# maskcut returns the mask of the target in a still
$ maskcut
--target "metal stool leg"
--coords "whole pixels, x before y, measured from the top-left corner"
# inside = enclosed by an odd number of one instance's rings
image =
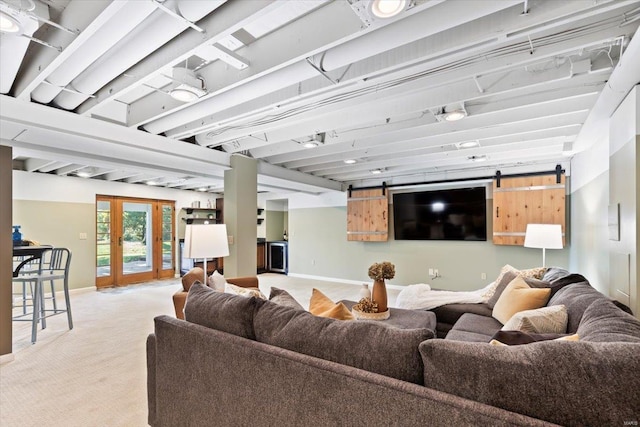
[[[68,276],[65,276],[64,280],[64,284],[63,287],[65,299],[66,309],[68,320],[69,330],[73,329],[72,313],[71,312],[70,298],[68,284]]]
[[[41,280],[37,280],[34,286],[33,301],[33,312],[32,329],[31,340],[32,344],[35,344],[37,337],[37,328],[41,314],[41,305],[40,307],[41,299]]]

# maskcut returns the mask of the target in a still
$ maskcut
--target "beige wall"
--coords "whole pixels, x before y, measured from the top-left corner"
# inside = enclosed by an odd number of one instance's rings
[[[277,241],[283,239],[283,233],[285,229],[285,212],[268,210],[265,213],[266,233],[266,237],[267,241]]]
[[[373,263],[387,260],[396,265],[396,276],[389,284],[401,285],[428,283],[437,288],[452,290],[468,290],[479,289],[494,280],[503,265],[510,264],[518,268],[527,268],[542,265],[542,252],[538,249],[495,245],[489,240],[485,242],[423,241],[394,241],[392,235],[388,242],[348,242],[346,238],[346,207],[316,207],[304,209],[290,209],[288,213],[289,229],[289,273],[295,275],[334,278],[368,283],[367,269]],[[568,268],[568,249],[547,251],[547,265]],[[441,278],[429,279],[428,268],[438,268]],[[492,211],[492,200],[488,200],[488,213]],[[492,235],[489,213],[488,236]],[[486,273],[486,279],[482,279],[482,273]]]
[[[23,239],[34,240],[42,244],[48,244],[58,247],[68,247],[72,253],[69,283],[70,288],[77,288],[95,286],[95,205],[87,203],[73,203],[19,200],[13,200],[13,211],[14,223],[22,226]],[[80,239],[80,233],[87,233],[87,239]]]

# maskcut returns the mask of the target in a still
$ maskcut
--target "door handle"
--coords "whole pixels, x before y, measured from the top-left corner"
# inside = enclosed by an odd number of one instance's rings
[[[122,237],[119,237],[119,241],[118,242],[119,246],[122,246]]]

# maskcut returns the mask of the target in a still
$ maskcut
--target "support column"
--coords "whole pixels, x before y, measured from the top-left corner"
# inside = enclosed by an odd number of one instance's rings
[[[11,238],[12,224],[12,147],[0,146],[0,260],[0,363],[12,359],[12,290],[12,236]]]
[[[230,242],[229,247],[230,255],[224,259],[224,276],[229,277],[252,276],[256,275],[257,265],[257,160],[240,155],[234,153],[231,157],[230,163],[232,168],[226,171],[224,177],[224,218]]]

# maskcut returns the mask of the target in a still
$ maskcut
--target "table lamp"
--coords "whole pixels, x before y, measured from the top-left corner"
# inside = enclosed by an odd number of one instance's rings
[[[228,256],[229,251],[226,228],[226,224],[187,224],[185,231],[184,257],[194,259],[202,258],[204,261],[204,277],[203,284],[207,285],[207,258],[214,258]]]
[[[543,254],[543,267],[546,267],[546,249],[563,249],[562,232],[561,224],[528,224],[526,229],[524,247],[537,248],[542,248]]]

